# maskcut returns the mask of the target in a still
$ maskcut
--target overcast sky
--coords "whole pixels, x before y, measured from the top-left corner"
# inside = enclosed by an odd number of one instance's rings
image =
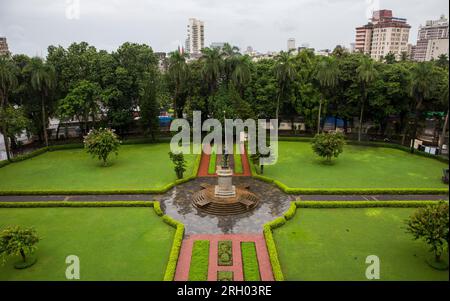
[[[256,50],[260,52],[286,50],[288,38],[295,38],[297,47],[305,43],[317,49],[333,48],[337,44],[348,46],[354,39],[355,27],[366,23],[368,12],[374,8],[393,9],[394,16],[406,18],[411,26],[410,42],[415,44],[418,26],[429,19],[437,19],[442,14],[449,15],[449,0],[145,0],[0,0],[0,36],[6,36],[11,52],[45,56],[48,45],[61,45],[65,47],[75,41],[86,41],[99,49],[114,50],[122,43],[126,41],[149,44],[155,51],[171,51],[184,44],[188,18],[195,17],[205,21],[205,43],[207,47],[212,42],[228,42],[239,47],[243,50],[250,45]],[[79,1],[79,12],[76,8]]]

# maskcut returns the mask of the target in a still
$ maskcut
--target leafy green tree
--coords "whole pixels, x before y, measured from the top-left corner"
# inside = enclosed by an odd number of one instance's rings
[[[202,70],[202,74],[203,78],[207,84],[208,88],[209,96],[212,98],[208,105],[214,104],[214,98],[218,88],[219,81],[221,77],[223,69],[223,61],[221,55],[220,50],[216,48],[203,48],[202,51],[202,55],[201,60],[203,64]]]
[[[171,152],[169,152],[169,156],[172,161],[174,165],[174,170],[176,174],[178,179],[182,179],[183,177],[183,175],[186,170],[186,162],[183,153],[178,153],[178,154]]]
[[[449,59],[447,54],[441,54],[435,62],[437,66],[438,66],[442,68],[448,69],[449,67]]]
[[[186,54],[181,53],[178,51],[170,53],[169,59],[168,76],[173,87],[173,105],[175,113],[178,118],[182,118],[183,114],[183,110],[186,100],[186,89],[188,88],[189,72],[189,67],[186,62]]]
[[[359,66],[356,70],[358,81],[360,85],[361,92],[360,111],[359,123],[358,134],[358,141],[361,141],[361,137],[363,118],[364,110],[367,100],[367,92],[368,88],[373,82],[377,76],[377,71],[375,67],[375,64],[373,60],[366,57],[362,58]]]
[[[40,239],[36,232],[33,228],[26,228],[18,226],[10,226],[0,231],[0,256],[5,264],[7,257],[12,256],[16,256],[20,255],[22,259],[22,262],[16,264],[15,267],[18,268],[25,268],[30,266],[36,262],[27,262],[27,256],[31,255],[37,248],[36,244],[38,243]]]
[[[278,85],[278,93],[276,110],[275,117],[278,121],[280,108],[281,99],[285,96],[288,86],[295,80],[296,76],[296,71],[293,62],[292,58],[289,52],[280,51],[282,52],[276,57],[276,64],[274,70]]]
[[[322,97],[319,104],[318,118],[317,123],[317,133],[321,132],[320,131],[320,124],[322,103],[324,102],[324,95],[329,95],[332,93],[332,89],[337,86],[339,78],[339,69],[336,61],[332,58],[325,57],[321,60],[320,60],[316,66],[315,73],[315,78],[319,84],[323,91],[322,93]]]
[[[14,140],[16,135],[21,134],[24,129],[28,126],[29,120],[25,116],[21,108],[15,108],[9,104],[8,106],[0,110],[0,119],[3,125],[0,130],[4,137],[8,137],[12,140]],[[5,139],[5,148],[7,151],[7,158],[9,159],[11,154],[10,153],[9,139]]]
[[[103,162],[103,165],[106,166],[108,157],[112,152],[118,155],[118,150],[121,143],[117,136],[112,129],[101,128],[99,129],[92,129],[85,138],[84,141],[85,148],[89,154],[91,154],[94,158],[96,157]]]
[[[251,80],[251,72],[250,68],[251,62],[248,56],[241,56],[236,59],[236,63],[232,72],[231,77],[233,83],[236,89],[238,89],[239,92],[242,98],[244,91],[244,90]]]
[[[157,98],[159,79],[155,76],[149,76],[148,80],[144,82],[141,89],[140,104],[140,122],[145,134],[149,134],[154,142],[159,128],[159,104]]]
[[[48,121],[48,116],[47,112],[49,107],[53,105],[53,101],[52,94],[55,88],[56,84],[56,73],[55,68],[51,65],[45,62],[39,57],[36,57],[31,59],[29,63],[26,67],[26,70],[31,73],[31,86],[35,91],[39,93],[40,97],[41,114],[42,124],[42,129],[45,145],[48,146],[48,135],[47,131]]]
[[[320,156],[325,158],[329,163],[333,157],[337,158],[343,151],[343,148],[345,144],[345,138],[343,134],[334,132],[324,133],[316,134],[312,141],[312,148],[315,153]]]
[[[434,259],[436,263],[440,263],[442,254],[446,245],[448,246],[449,232],[449,204],[441,201],[439,204],[433,205],[418,209],[406,222],[407,228],[407,232],[412,234],[415,240],[422,239],[430,246],[430,251],[434,252]]]
[[[387,64],[394,64],[396,62],[396,58],[394,53],[390,52],[384,56],[384,62]]]
[[[9,96],[12,91],[18,84],[17,79],[17,70],[15,65],[10,59],[5,56],[0,56],[0,112],[5,112],[6,108],[9,104]],[[10,158],[10,153],[8,137],[7,133],[9,132],[7,123],[5,118],[0,118],[0,132],[3,134],[7,157],[8,161]]]
[[[89,128],[88,123],[90,117],[94,127],[95,125],[101,101],[101,89],[97,83],[93,83],[85,80],[82,80],[72,88],[65,98],[58,101],[58,115],[63,119],[69,119],[76,116],[78,120],[84,123],[84,128],[83,132],[87,133]]]

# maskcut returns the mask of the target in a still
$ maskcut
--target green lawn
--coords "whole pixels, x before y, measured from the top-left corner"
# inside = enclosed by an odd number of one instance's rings
[[[193,244],[192,254],[189,273],[188,281],[206,281],[208,278],[209,254],[210,242],[207,240],[196,240]]]
[[[64,150],[49,152],[21,162],[11,164],[0,169],[0,191],[55,190],[126,190],[160,188],[177,179],[168,154],[170,148],[168,143],[155,144],[125,145],[120,147],[118,157],[112,156],[111,165],[103,168],[99,160],[94,159],[82,149]],[[185,155],[188,164],[185,176],[191,175],[192,171],[195,155]]]
[[[80,260],[80,280],[162,280],[169,256],[175,230],[164,223],[154,212],[152,208],[122,208],[50,208],[0,209],[0,230],[9,225],[34,226],[42,239],[38,245],[37,256],[38,260],[36,264],[30,268],[23,270],[15,270],[12,265],[20,258],[10,258],[5,266],[0,266],[0,280],[65,280],[66,256],[75,254]]]
[[[258,263],[256,247],[254,242],[241,242],[242,261],[244,277],[244,281],[260,281],[259,265]]]
[[[309,280],[313,281],[328,280],[366,280],[365,273],[366,269],[369,265],[365,263],[366,257],[370,255],[377,255],[380,260],[380,280],[449,280],[449,271],[438,271],[430,267],[425,261],[431,255],[425,242],[421,241],[413,241],[410,234],[405,233],[405,227],[404,220],[408,218],[415,209],[411,208],[321,209],[297,209],[295,217],[280,228],[274,230],[274,236],[283,272],[287,280]]]
[[[290,187],[303,188],[446,188],[447,186],[441,182],[442,170],[449,165],[436,160],[415,155],[399,150],[387,148],[346,145],[342,154],[330,164],[326,164],[323,159],[314,154],[309,142],[294,142],[280,141],[278,160],[275,165],[269,165],[264,168],[264,176],[278,180]]]
[[[243,173],[243,169],[242,162],[241,154],[237,152],[238,144],[234,144],[234,151],[233,155],[234,161],[234,171],[236,174],[240,174]]]
[[[215,174],[216,172],[216,163],[217,157],[216,153],[217,151],[217,147],[216,145],[212,145],[214,146],[212,147],[209,159],[208,172],[208,174]]]

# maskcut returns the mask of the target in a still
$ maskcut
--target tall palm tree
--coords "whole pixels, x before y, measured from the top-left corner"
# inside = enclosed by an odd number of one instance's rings
[[[376,79],[377,75],[377,70],[376,70],[374,61],[370,58],[364,56],[360,61],[357,69],[356,70],[357,78],[359,82],[361,91],[360,115],[359,121],[358,136],[358,141],[361,141],[361,137],[363,118],[364,109],[367,99],[367,92],[368,88],[372,82]]]
[[[45,62],[40,57],[35,57],[30,60],[29,64],[25,67],[27,71],[31,73],[31,85],[34,90],[40,94],[41,100],[41,108],[43,133],[44,139],[46,146],[48,146],[47,121],[48,122],[47,110],[46,108],[49,104],[52,90],[56,87],[56,75],[55,68],[51,65]]]
[[[322,96],[320,100],[317,124],[317,133],[321,132],[320,131],[320,125],[322,104],[324,101],[324,95],[330,92],[330,90],[337,86],[339,78],[339,69],[336,61],[332,58],[325,57],[320,60],[316,66],[314,73],[314,77],[318,82],[320,86],[323,90],[321,94]]]
[[[175,51],[170,54],[169,60],[168,73],[169,77],[174,84],[175,88],[174,95],[174,110],[178,118],[182,118],[182,110],[184,101],[181,98],[183,91],[186,87],[189,76],[189,68],[186,62],[186,54]]]
[[[279,91],[278,93],[276,111],[276,118],[278,121],[280,107],[280,103],[281,99],[284,95],[286,89],[289,84],[295,80],[296,75],[296,71],[290,52],[281,51],[279,55],[276,58],[275,70],[275,74],[278,84]]]
[[[240,94],[241,98],[243,95],[244,87],[250,82],[251,78],[250,61],[248,56],[239,56],[239,57],[232,73],[231,76],[232,81],[235,86],[238,90]]]
[[[240,51],[239,53],[239,48],[235,46],[231,46],[229,43],[225,43],[220,52],[221,56],[222,57],[224,62],[223,64],[225,76],[225,81],[228,83],[232,78],[232,74],[235,69],[239,63],[241,56]]]
[[[415,102],[414,107],[414,123],[412,135],[412,138],[415,139],[417,134],[418,126],[418,121],[419,121],[423,105],[425,99],[431,96],[430,95],[434,85],[434,72],[433,68],[432,63],[428,62],[421,62],[416,64],[415,64],[411,70],[411,80],[410,95],[414,98]],[[414,151],[413,145],[410,151]]]
[[[446,130],[448,125],[449,111],[448,103],[449,99],[449,88],[448,77],[447,75],[447,80],[445,81],[445,85],[441,95],[441,99],[443,104],[447,107],[447,112],[444,123],[441,136],[440,137],[438,145],[439,145],[439,149],[441,150],[445,140]]]
[[[204,79],[208,86],[210,96],[214,99],[215,93],[217,89],[219,79],[220,79],[223,69],[223,60],[219,48],[202,48],[202,54],[201,61],[203,62],[202,73]]]
[[[9,93],[16,87],[18,83],[17,76],[17,72],[15,64],[11,60],[5,56],[0,56],[0,112],[4,112],[9,102],[8,97]],[[6,124],[4,120],[0,120],[0,132],[2,132],[7,156],[7,159],[10,160],[10,152],[9,141],[7,133]]]

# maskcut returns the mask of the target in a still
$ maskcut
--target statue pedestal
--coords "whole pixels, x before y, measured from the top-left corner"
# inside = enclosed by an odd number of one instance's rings
[[[232,179],[233,171],[230,169],[221,169],[221,168],[217,170],[218,180],[218,185],[215,186],[215,196],[218,197],[235,197],[236,195],[236,189],[234,185],[232,185]]]

